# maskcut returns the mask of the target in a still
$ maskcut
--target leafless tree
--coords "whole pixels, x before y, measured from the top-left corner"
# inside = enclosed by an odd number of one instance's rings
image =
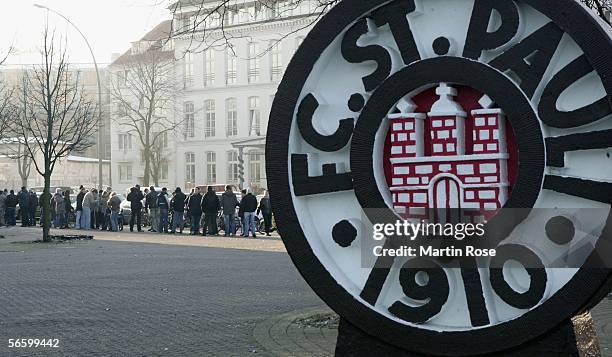
[[[66,42],[55,38],[55,33],[46,26],[43,33],[43,45],[40,51],[42,65],[37,65],[23,76],[21,89],[24,93],[20,104],[26,113],[21,118],[12,122],[12,131],[26,150],[36,170],[44,179],[44,190],[41,198],[42,202],[43,240],[50,241],[50,202],[51,196],[50,189],[51,177],[57,163],[74,151],[81,151],[94,144],[90,139],[95,136],[96,126],[95,104],[82,95],[82,88],[79,84],[79,75],[70,70],[66,53]]]
[[[158,141],[151,152],[151,178],[155,186],[159,186],[159,182],[162,177],[162,166],[167,163],[168,157],[165,146],[163,141]]]
[[[233,39],[249,37],[249,34],[242,31],[232,31],[239,26],[238,18],[248,18],[250,22],[257,21],[269,21],[280,20],[295,17],[294,13],[300,11],[303,6],[307,6],[307,13],[300,12],[306,19],[281,35],[278,42],[292,34],[308,27],[315,23],[332,7],[341,0],[256,0],[241,2],[233,0],[221,0],[214,2],[203,0],[178,0],[170,6],[173,18],[171,37],[189,38],[188,52],[200,52],[211,48],[220,47],[233,49]]]
[[[612,26],[612,0],[578,0],[588,7],[594,10],[600,18],[604,20],[607,24]]]
[[[137,137],[141,145],[141,150],[144,166],[143,185],[148,186],[150,182],[151,176],[158,177],[158,167],[152,164],[156,149],[168,135],[172,134],[182,122],[174,113],[177,97],[179,93],[174,73],[174,51],[166,50],[156,44],[141,53],[128,56],[114,65],[114,70],[122,76],[116,76],[111,81],[111,98],[116,105],[114,119],[119,126],[127,129],[127,133],[132,134]]]
[[[9,87],[4,83],[0,81],[0,139],[4,139],[6,138],[10,120],[12,116],[13,112],[13,108],[12,104],[14,89]]]

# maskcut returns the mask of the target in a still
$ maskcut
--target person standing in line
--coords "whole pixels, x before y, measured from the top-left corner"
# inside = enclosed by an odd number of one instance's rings
[[[13,190],[10,190],[5,202],[6,207],[7,221],[7,226],[15,226],[16,224],[16,216],[15,218],[16,211],[16,207],[18,203],[18,200],[16,195],[15,195]]]
[[[94,207],[96,200],[94,196],[93,189],[88,191],[84,195],[82,203],[81,229],[86,230],[90,230],[91,228],[92,208]]]
[[[34,191],[30,189],[29,196],[29,226],[36,226],[36,213],[38,208],[39,202],[38,197]]]
[[[142,232],[142,209],[143,205],[142,201],[144,197],[139,185],[135,185],[137,186],[131,188],[130,192],[127,197],[127,199],[131,204],[131,215],[129,223],[130,228],[130,232],[133,232],[134,225],[136,222],[138,232]]]
[[[171,202],[173,212],[173,216],[171,234],[175,234],[177,226],[180,230],[179,234],[183,234],[184,223],[183,220],[184,210],[185,208],[186,196],[179,187],[177,187],[173,198]]]
[[[98,208],[99,194],[97,189],[93,188],[92,190],[92,194],[94,201],[91,207],[91,212],[90,229],[96,229],[98,228],[97,223],[98,225]]]
[[[242,205],[240,205],[238,210],[238,214],[241,228],[244,228],[245,219],[244,214],[244,209]],[[247,191],[246,189],[242,189],[241,192],[241,198],[240,203],[243,200],[247,193]],[[244,229],[242,234],[243,236],[244,234]]]
[[[22,227],[26,227],[29,226],[29,217],[30,213],[29,206],[29,193],[24,185],[23,186],[17,196],[20,209],[19,214],[20,212]]]
[[[235,236],[236,229],[235,226],[235,218],[236,208],[239,204],[236,195],[233,191],[231,185],[227,185],[225,191],[222,195],[221,200],[221,204],[223,212],[225,229],[225,236]]]
[[[199,235],[200,222],[202,214],[202,196],[198,187],[196,187],[193,193],[189,197],[187,205],[191,220],[191,224],[190,235]]]
[[[6,204],[7,192],[5,188],[4,190],[0,191],[0,226],[5,226],[6,224]]]
[[[246,196],[243,196],[240,205],[244,213],[243,226],[243,237],[249,237],[249,229],[252,233],[252,237],[256,238],[255,213],[257,209],[257,200],[255,196],[251,193],[250,188],[247,192]]]
[[[204,214],[204,222],[202,235],[205,236],[208,234],[211,235],[218,235],[217,222],[217,216],[220,209],[221,208],[220,201],[217,195],[214,191],[212,186],[208,186],[207,191],[202,200],[202,210]]]
[[[64,203],[65,209],[65,214],[64,227],[62,228],[69,228],[69,219],[70,215],[73,211],[72,203],[70,199],[70,190],[67,190],[63,192]]]
[[[111,196],[110,196],[112,192],[112,189],[109,185],[104,192],[103,192],[101,201],[102,217],[102,231],[111,230],[110,217],[110,213],[111,213],[108,205],[108,201],[109,201]]]
[[[111,192],[110,197],[107,203],[110,210],[110,227],[113,232],[117,232],[119,229],[119,214],[121,202],[121,199],[117,196],[116,192]]]
[[[167,228],[168,230],[168,221],[169,207],[169,203],[167,195],[167,188],[163,187],[161,191],[157,197],[157,201],[156,203],[158,208],[159,220],[158,233],[168,233]]]
[[[53,222],[54,228],[59,229],[64,227],[65,210],[65,206],[64,199],[61,193],[61,189],[57,188],[51,202],[54,214],[54,218]]]
[[[259,206],[257,210],[257,214],[261,213],[263,217],[264,221],[265,230],[266,236],[270,236],[271,225],[272,219],[272,213],[269,195],[269,191],[268,193],[267,189],[264,193],[264,197],[260,201]]]
[[[156,191],[154,186],[151,186],[149,192],[145,198],[145,210],[148,210],[151,222],[151,226],[148,232],[157,232],[159,227],[159,209],[157,201],[158,196],[158,192]]]
[[[80,229],[84,226],[82,225],[83,217],[83,200],[86,193],[86,191],[83,185],[82,184],[79,188],[79,193],[77,194],[76,201],[75,227],[75,229]]]
[[[97,192],[97,198],[95,210],[95,229],[98,230],[102,228],[104,221],[104,207],[105,203],[103,199],[103,191],[101,190]]]

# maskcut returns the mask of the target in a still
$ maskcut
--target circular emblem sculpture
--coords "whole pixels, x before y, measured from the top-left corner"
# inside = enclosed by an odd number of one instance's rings
[[[268,129],[266,157],[272,204],[281,236],[295,265],[316,293],[341,316],[370,335],[412,352],[440,355],[482,354],[510,349],[537,338],[601,299],[612,283],[610,263],[601,252],[612,249],[612,38],[582,6],[573,0],[533,0],[511,1],[485,0],[396,0],[342,1],[317,23],[294,56],[275,97]],[[400,221],[445,223],[482,222],[485,232],[479,247],[483,253],[494,249],[496,254],[458,260],[427,257],[381,256],[369,266],[363,261],[372,238],[366,230],[374,224]],[[393,234],[381,242],[382,248],[405,247]]]

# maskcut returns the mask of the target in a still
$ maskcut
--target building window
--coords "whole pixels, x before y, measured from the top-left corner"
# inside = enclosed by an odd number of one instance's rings
[[[228,183],[232,183],[234,184],[238,182],[238,173],[239,167],[238,156],[238,152],[234,150],[227,152],[227,177]]]
[[[227,85],[236,84],[237,80],[237,59],[235,55],[229,47],[227,50],[226,48],[226,64],[227,68],[226,73],[226,83]]]
[[[260,106],[260,102],[259,97],[248,97],[249,119],[249,136],[261,136],[261,126],[260,119],[261,121]]]
[[[282,53],[281,49],[280,40],[278,41],[271,41],[270,45],[271,67],[271,81],[278,81],[281,79],[283,72]]]
[[[250,42],[252,43],[248,43],[247,63],[248,73],[248,83],[255,83],[259,81],[260,67],[260,59],[258,55],[258,47],[256,43]]]
[[[215,73],[215,66],[214,57],[215,53],[213,49],[209,49],[204,52],[204,86],[209,86],[214,85]]]
[[[226,26],[231,25],[238,23],[238,10],[229,6],[226,7],[228,7],[225,13],[225,24]]]
[[[132,138],[131,134],[118,134],[118,146],[119,150],[125,151],[133,149],[132,148]]]
[[[257,183],[261,182],[262,174],[263,160],[264,154],[260,151],[254,150],[249,152],[249,175],[251,183]]]
[[[207,184],[215,184],[216,182],[216,153],[214,152],[206,152],[206,162],[207,180]]]
[[[204,100],[205,116],[205,137],[215,137],[215,100]]]
[[[167,132],[163,132],[163,133],[152,133],[154,140],[156,140],[156,146],[161,149],[165,149],[168,148],[168,136]]]
[[[192,86],[193,84],[193,57],[192,53],[188,52],[184,54],[184,88],[188,88]]]
[[[195,153],[186,153],[185,156],[186,167],[185,170],[185,181],[186,179],[185,187],[192,187],[195,183],[196,176],[195,175],[196,170],[195,159]]]
[[[227,98],[226,101],[226,134],[228,137],[237,136],[238,132],[237,111],[237,102],[236,98]]]
[[[195,127],[194,110],[194,106],[193,102],[185,102],[184,107],[184,138],[193,138],[195,135]]]
[[[168,163],[166,162],[161,162],[160,165],[159,169],[160,171],[160,175],[159,179],[162,181],[167,181],[168,177]]]
[[[119,164],[118,167],[119,176],[119,180],[123,182],[130,181],[132,180],[132,166],[129,164]]]

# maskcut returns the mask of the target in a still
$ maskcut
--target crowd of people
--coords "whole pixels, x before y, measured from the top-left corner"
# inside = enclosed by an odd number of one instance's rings
[[[150,226],[149,232],[176,234],[183,234],[186,220],[190,221],[190,235],[219,235],[218,217],[222,216],[223,228],[226,236],[235,236],[237,231],[236,223],[242,225],[242,237],[257,236],[256,218],[261,212],[264,222],[265,232],[269,237],[272,227],[272,213],[269,196],[267,190],[259,202],[250,190],[242,190],[240,201],[229,184],[219,198],[212,186],[208,187],[206,193],[202,194],[200,188],[196,187],[187,195],[178,186],[170,195],[165,187],[158,191],[152,186],[144,191],[137,185],[130,189],[126,197],[131,209],[129,224],[130,232],[134,232],[134,227],[139,232],[143,232],[143,212],[148,219]],[[123,221],[120,196],[109,187],[105,190],[89,189],[80,186],[74,207],[70,198],[71,191],[57,188],[51,198],[49,207],[51,214],[53,227],[60,229],[68,228],[71,215],[75,218],[75,229],[86,230],[95,229],[117,231],[123,228]],[[36,214],[38,207],[44,208],[42,202],[35,192],[22,188],[17,195],[13,190],[0,192],[0,220],[2,225],[12,226],[16,225],[16,208],[18,204],[23,227],[36,226]]]

